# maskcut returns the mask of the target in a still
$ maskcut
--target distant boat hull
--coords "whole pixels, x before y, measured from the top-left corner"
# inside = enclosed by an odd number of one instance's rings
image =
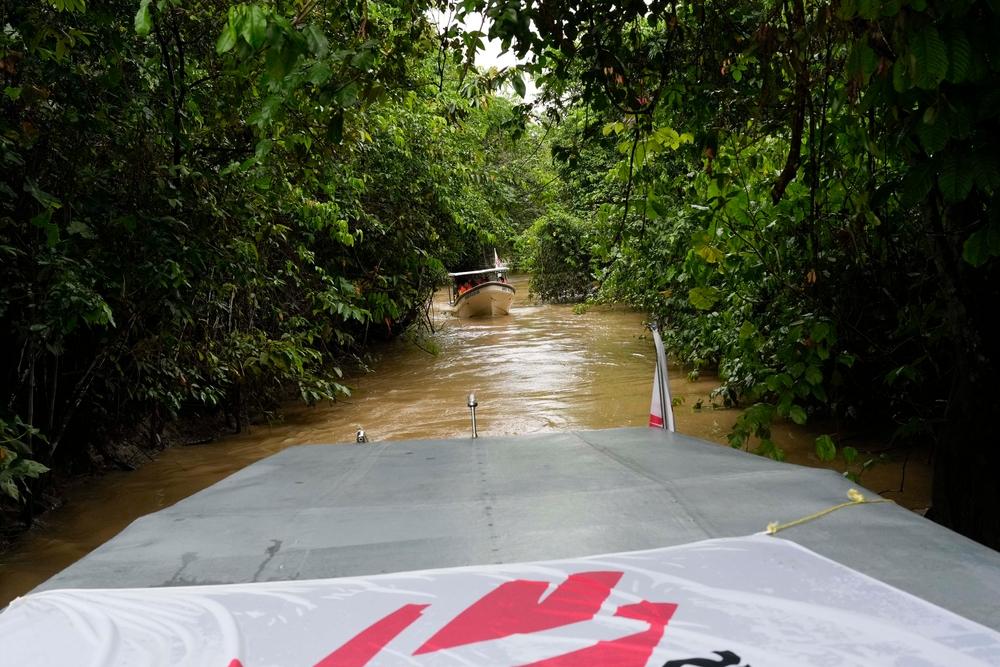
[[[507,283],[491,281],[475,286],[457,297],[453,305],[453,311],[455,315],[461,318],[490,317],[508,315],[515,292],[515,288]]]

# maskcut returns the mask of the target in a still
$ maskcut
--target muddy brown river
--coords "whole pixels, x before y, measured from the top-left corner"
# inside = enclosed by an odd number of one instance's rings
[[[312,443],[353,443],[356,429],[363,428],[372,440],[467,437],[471,431],[466,396],[474,391],[478,400],[478,427],[480,436],[647,425],[655,354],[641,314],[621,308],[596,307],[578,315],[571,306],[533,303],[528,297],[527,277],[513,277],[517,292],[510,317],[462,321],[447,314],[447,295],[443,291],[435,297],[433,309],[436,332],[429,340],[436,354],[399,340],[383,349],[371,373],[348,380],[354,395],[335,404],[313,407],[289,406],[280,423],[253,427],[247,432],[205,445],[170,448],[135,472],[116,472],[75,486],[63,507],[49,513],[7,553],[0,555],[0,608],[114,536],[135,518],[163,508],[262,458],[293,445]],[[709,375],[690,382],[684,369],[671,368],[671,394],[683,402],[674,410],[678,431],[721,443],[740,412],[733,409],[711,409],[708,395],[718,382]],[[915,456],[907,463],[903,492],[899,491],[903,470],[901,459],[880,465],[865,474],[862,484],[916,510],[928,505],[930,472],[925,457]],[[819,427],[776,426],[773,439],[786,450],[790,462],[820,466],[812,448]],[[842,471],[843,463],[828,466]],[[866,443],[851,442],[860,449]]]

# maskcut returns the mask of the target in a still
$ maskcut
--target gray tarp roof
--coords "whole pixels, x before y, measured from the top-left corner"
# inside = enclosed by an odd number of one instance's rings
[[[116,537],[36,589],[163,586],[321,578],[466,565],[541,560],[644,549],[760,532],[772,520],[788,521],[844,501],[852,484],[834,472],[779,463],[685,436],[654,429],[632,428],[511,437],[393,442],[351,446],[297,446],[267,458],[168,508],[137,520]],[[890,503],[848,507],[814,522],[783,531],[780,535],[855,569],[1000,631],[1000,554]]]

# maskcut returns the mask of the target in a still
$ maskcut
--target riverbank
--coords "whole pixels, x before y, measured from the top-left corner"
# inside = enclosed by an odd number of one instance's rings
[[[11,505],[0,519],[0,563],[5,552],[15,547],[22,535],[40,525],[43,531],[49,515],[69,502],[75,502],[85,488],[110,475],[133,472],[158,459],[164,451],[177,447],[189,447],[209,445],[219,440],[236,434],[232,425],[223,415],[209,416],[188,415],[168,422],[154,440],[141,424],[109,436],[96,447],[90,447],[86,456],[70,467],[50,470],[40,498],[35,498],[35,513],[31,527],[27,525],[21,508]]]

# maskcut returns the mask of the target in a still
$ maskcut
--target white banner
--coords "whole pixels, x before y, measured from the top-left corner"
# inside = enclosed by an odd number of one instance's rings
[[[678,667],[927,666],[1000,665],[1000,634],[858,573],[777,537],[754,536],[701,542],[673,548],[541,563],[463,568],[342,579],[175,588],[47,591],[16,600],[0,617],[0,664],[6,667],[140,665],[227,667],[356,667],[371,665]]]

